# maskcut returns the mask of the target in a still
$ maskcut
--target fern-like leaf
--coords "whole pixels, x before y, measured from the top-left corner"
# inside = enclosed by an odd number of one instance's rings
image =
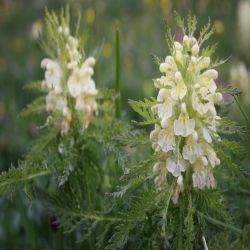
[[[242,94],[242,91],[234,87],[229,86],[222,88],[218,88],[217,91],[221,93],[228,94],[233,96],[237,96]]]
[[[113,141],[114,140],[118,142],[125,146],[128,145],[132,147],[133,147],[139,144],[146,144],[149,142],[149,138],[147,132],[146,134],[145,130],[140,130],[136,129],[138,130],[126,131],[120,135],[113,137]]]
[[[43,96],[36,98],[33,102],[27,105],[27,106],[20,114],[21,117],[25,117],[35,115],[40,114],[46,111],[45,107],[45,97]]]
[[[8,171],[9,172],[2,172],[0,175],[0,193],[3,194],[13,194],[16,190],[17,187],[21,184],[26,184],[26,183],[35,179],[39,177],[44,176],[51,174],[51,170],[50,170],[45,167],[39,167],[35,164],[29,167],[21,166],[17,168],[13,167],[12,165]]]
[[[151,107],[157,104],[158,103],[155,98],[151,98],[151,100],[145,98],[144,101],[137,101],[129,100],[129,103],[133,110],[145,119],[141,122],[135,122],[136,124],[141,125],[150,125],[159,123],[159,121],[156,117],[151,110]]]

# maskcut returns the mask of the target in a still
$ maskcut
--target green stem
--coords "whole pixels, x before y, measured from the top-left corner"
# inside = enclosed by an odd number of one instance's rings
[[[179,220],[178,235],[178,249],[183,249],[183,215],[184,203],[182,202],[180,203],[179,212]]]
[[[197,213],[202,217],[203,217],[208,221],[211,223],[216,225],[219,226],[230,229],[231,230],[239,234],[242,233],[242,230],[232,225],[228,224],[227,224],[216,219],[210,217],[200,212]]]
[[[32,221],[33,220],[31,223],[31,231],[32,237],[31,242],[32,248],[31,246],[32,250],[36,250],[36,235],[35,222],[33,217]]]
[[[250,125],[250,120],[247,115],[246,113],[241,106],[239,102],[240,101],[238,101],[236,96],[233,96],[234,100],[235,100],[236,104],[245,120],[247,123],[249,127]]]
[[[82,217],[88,219],[90,219],[98,221],[111,221],[116,222],[121,221],[119,222],[124,221],[122,222],[126,221],[130,221],[130,220],[117,217],[108,217],[95,215],[87,214],[81,214]]]
[[[120,222],[129,222],[134,221],[134,220],[126,218],[116,217],[106,216],[95,214],[80,213],[72,211],[66,213],[69,215],[73,215],[71,216],[77,217],[84,220],[86,219],[91,220],[99,221],[103,221]]]
[[[76,248],[75,245],[75,234],[74,233],[76,232],[72,232],[70,235],[70,238],[71,250],[74,250]]]
[[[121,93],[120,76],[120,31],[117,23],[116,25],[116,33],[115,37],[116,43],[116,72],[115,89],[116,93],[120,95],[116,98],[115,104],[116,110],[116,116],[117,118],[121,118]]]
[[[167,198],[166,201],[165,208],[163,216],[163,220],[164,222],[162,226],[162,228],[164,236],[166,236],[167,226],[168,226],[167,223],[167,218],[168,210],[172,195],[174,190],[175,184],[175,182],[173,181],[170,187],[166,192],[168,192]]]
[[[63,250],[64,250],[64,238],[63,231],[60,231],[59,240],[60,248],[58,249]]]

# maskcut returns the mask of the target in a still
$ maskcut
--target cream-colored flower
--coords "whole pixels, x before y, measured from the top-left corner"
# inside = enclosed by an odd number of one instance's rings
[[[43,59],[41,63],[41,67],[45,69],[45,86],[49,89],[53,89],[56,93],[60,93],[62,92],[62,88],[61,84],[62,78],[63,75],[62,70],[58,62],[47,58],[45,59]]]
[[[204,139],[209,143],[213,142],[212,141],[212,137],[211,136],[208,128],[204,127],[202,130]]]
[[[171,198],[174,204],[177,204],[179,197],[180,194],[183,190],[183,177],[181,174],[177,179],[176,183],[177,183],[176,187]]]
[[[160,88],[165,88],[174,87],[175,83],[169,79],[169,78],[165,76],[161,76],[160,78],[154,80],[154,86],[157,88],[162,89]]]
[[[173,57],[171,56],[167,56],[165,60],[165,62],[161,63],[159,68],[161,73],[165,73],[166,75],[173,74],[178,70],[176,63]]]
[[[68,83],[67,83],[69,91],[72,97],[76,98],[82,94],[89,95],[96,95],[97,93],[96,86],[95,88],[95,83],[92,78],[93,72],[94,74],[93,68],[92,68],[95,62],[94,58],[90,57],[85,61],[81,67],[82,68],[75,68],[72,73],[68,80]]]
[[[189,119],[189,116],[187,112],[186,105],[187,104],[183,103],[181,105],[181,113],[179,116],[178,120],[175,120],[174,123],[174,131],[175,135],[181,135],[182,137],[186,137],[191,134],[193,133],[195,126],[195,120],[193,119]]]
[[[160,126],[156,124],[154,130],[151,131],[150,135],[150,139],[152,143],[152,147],[157,153],[160,149],[160,147],[158,143],[158,138],[160,130]]]
[[[175,41],[174,43],[174,47],[175,51],[178,51],[183,52],[183,48],[182,44],[178,43],[180,42]]]
[[[88,95],[86,95],[82,94],[76,98],[76,102],[75,109],[81,111],[83,111],[84,115],[84,127],[87,128],[92,118],[94,112],[97,112],[97,103],[94,96]]]
[[[194,131],[187,139],[187,141],[183,148],[182,154],[184,159],[189,161],[192,164],[194,164],[197,158],[198,158],[203,155],[202,146],[198,141],[198,136],[196,131]]]
[[[210,68],[211,62],[210,57],[204,56],[200,52],[200,46],[197,40],[192,36],[184,36],[182,43],[174,42],[172,56],[167,56],[164,62],[160,64],[159,70],[163,75],[154,81],[154,85],[159,91],[157,98],[157,104],[152,107],[152,110],[160,121],[160,125],[155,125],[155,129],[151,133],[150,137],[153,149],[158,152],[162,152],[161,161],[154,168],[154,172],[157,176],[155,182],[157,186],[161,185],[167,181],[166,172],[176,178],[177,184],[172,197],[173,202],[177,202],[180,194],[184,188],[183,184],[183,180],[186,176],[185,172],[188,168],[192,174],[193,186],[199,189],[215,187],[215,180],[213,174],[213,168],[221,163],[220,162],[213,147],[213,140],[221,141],[217,132],[217,128],[220,118],[217,113],[214,105],[222,100],[222,94],[217,92],[217,87],[215,81],[218,76],[218,72]],[[164,172],[158,170],[162,168],[164,160],[166,165]]]
[[[173,125],[173,121],[170,120],[168,123],[168,125],[159,131],[158,136],[158,142],[157,142],[163,152],[167,152],[171,150],[175,149],[176,144],[175,140],[175,136],[172,129]]]
[[[77,67],[79,63],[81,58],[81,54],[79,53],[78,48],[79,43],[78,39],[75,38],[71,36],[69,36],[68,39],[68,41],[66,45],[66,48],[68,52],[69,56],[69,62],[67,64],[67,68],[69,69],[73,69]]]
[[[161,88],[157,97],[157,101],[162,103],[153,106],[152,109],[155,113],[156,112],[161,120],[161,123],[162,127],[165,127],[169,118],[172,116],[173,112],[173,106],[174,102],[171,97],[171,93],[169,89],[163,88],[162,89]]]
[[[194,168],[194,173],[192,174],[193,186],[198,188],[199,189],[204,189],[205,187],[210,188],[214,188],[215,186],[215,180],[212,171],[211,167],[209,165],[205,165],[203,160],[201,159],[200,159],[195,163]]]
[[[197,65],[197,69],[200,73],[200,71],[208,68],[210,64],[211,60],[210,61],[210,57],[200,57],[198,60]]]
[[[167,179],[166,179],[168,171],[167,170],[164,162],[163,161],[159,161],[158,163],[157,161],[153,167],[153,173],[158,175],[156,176],[154,182],[155,180],[155,186],[156,184],[157,188],[161,190],[167,183]]]
[[[167,170],[171,173],[172,173],[173,176],[177,177],[181,175],[181,172],[184,172],[186,168],[186,165],[184,160],[180,153],[175,157],[172,157],[167,159],[167,165],[166,163]]]
[[[173,89],[172,87],[171,94],[172,98],[175,100],[183,99],[184,95],[185,96],[187,92],[187,88],[182,77],[181,73],[178,70],[175,74],[175,79],[176,85]]]
[[[96,99],[97,91],[93,77],[94,72],[93,68],[95,64],[95,60],[92,56],[82,62],[82,55],[79,49],[79,40],[71,35],[68,27],[63,24],[58,27],[58,34],[65,43],[65,51],[62,51],[63,48],[57,48],[58,59],[54,60],[46,58],[42,60],[41,67],[45,69],[45,79],[42,83],[42,87],[49,91],[46,97],[46,109],[50,112],[60,112],[61,114],[55,122],[55,126],[60,128],[62,134],[68,133],[74,112],[79,112],[80,116],[73,116],[81,118],[85,128],[87,128],[95,111],[97,114],[97,104]]]
[[[211,166],[214,167],[220,164],[220,161],[216,154],[214,150],[210,145],[211,144],[209,144],[205,142],[203,142],[202,145],[202,147],[204,154],[207,158]]]
[[[63,111],[63,109],[67,107],[67,99],[54,91],[50,91],[46,97],[46,107],[47,111],[51,112],[52,111]]]

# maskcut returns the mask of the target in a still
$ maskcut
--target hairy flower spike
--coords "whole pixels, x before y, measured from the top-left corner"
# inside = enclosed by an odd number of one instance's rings
[[[176,187],[172,199],[175,203],[178,201],[179,193],[184,190],[186,171],[191,172],[192,177],[193,187],[200,189],[215,187],[215,180],[213,174],[213,168],[221,163],[213,148],[213,142],[214,138],[219,139],[216,129],[220,117],[216,114],[215,103],[222,101],[222,95],[216,92],[217,87],[215,81],[218,76],[217,71],[209,68],[211,62],[210,57],[204,57],[200,55],[200,48],[197,40],[192,36],[184,35],[182,43],[174,42],[173,47],[173,55],[166,57],[165,62],[161,63],[159,69],[163,75],[154,81],[155,87],[159,89],[157,99],[158,103],[151,108],[160,120],[160,125],[156,125],[154,130],[151,133],[151,139],[154,151],[161,151],[165,160],[157,163],[154,167],[154,172],[157,176],[155,182],[158,188],[162,188],[167,182],[167,173],[176,178]]]
[[[94,72],[93,68],[95,64],[95,59],[92,57],[87,58],[86,60],[82,60],[82,54],[78,48],[79,44],[78,38],[72,36],[68,27],[59,26],[57,30],[58,35],[63,42],[64,49],[57,50],[57,59],[53,60],[48,58],[42,60],[41,67],[45,69],[45,79],[42,84],[42,87],[48,91],[46,98],[46,108],[48,112],[59,112],[61,115],[56,125],[60,127],[63,134],[67,133],[69,130],[73,112],[80,112],[85,129],[87,128],[92,118],[93,113],[97,111],[97,104],[96,99],[97,91],[94,80],[92,78]]]

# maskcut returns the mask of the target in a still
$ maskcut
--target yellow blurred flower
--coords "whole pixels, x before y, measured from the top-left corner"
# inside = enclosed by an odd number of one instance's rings
[[[239,1],[238,6],[237,14],[238,24],[238,30],[240,46],[240,50],[250,59],[249,57],[250,45],[250,24],[249,26],[250,20],[250,14],[249,16],[250,10],[250,1],[245,1],[247,0],[243,1]]]
[[[2,3],[1,1],[0,6],[0,13],[1,17],[6,16],[6,17],[12,14],[15,10],[17,8],[15,4],[10,2],[11,3]]]
[[[86,10],[85,15],[86,22],[91,24],[92,23],[95,21],[95,10],[92,8],[88,8],[90,9]]]
[[[163,12],[165,15],[169,14],[172,8],[172,4],[170,0],[161,0],[161,2],[160,0],[161,8]]]
[[[112,54],[112,49],[113,51],[112,46],[110,43],[105,43],[104,48],[103,46],[103,51],[102,52],[104,57],[106,58],[110,58]]]
[[[36,20],[32,25],[31,30],[30,32],[33,39],[38,39],[41,33],[42,33],[43,25],[41,20]]]
[[[238,88],[243,91],[244,94],[241,96],[241,100],[242,98],[244,102],[249,103],[250,87],[250,74],[246,66],[243,62],[239,61],[233,64],[230,69],[230,81],[232,82],[232,86],[234,86]]]
[[[14,40],[13,46],[16,52],[20,53],[21,52],[24,50],[24,43],[25,45],[24,40],[24,38],[18,37]]]
[[[124,57],[124,64],[125,68],[129,71],[132,69],[133,65],[133,60],[131,56],[127,55]]]
[[[220,20],[216,20],[214,23],[214,30],[216,34],[222,34],[224,31],[224,25],[222,21]]]
[[[150,7],[158,4],[159,1],[157,0],[145,0],[143,1],[145,5],[150,6]]]

